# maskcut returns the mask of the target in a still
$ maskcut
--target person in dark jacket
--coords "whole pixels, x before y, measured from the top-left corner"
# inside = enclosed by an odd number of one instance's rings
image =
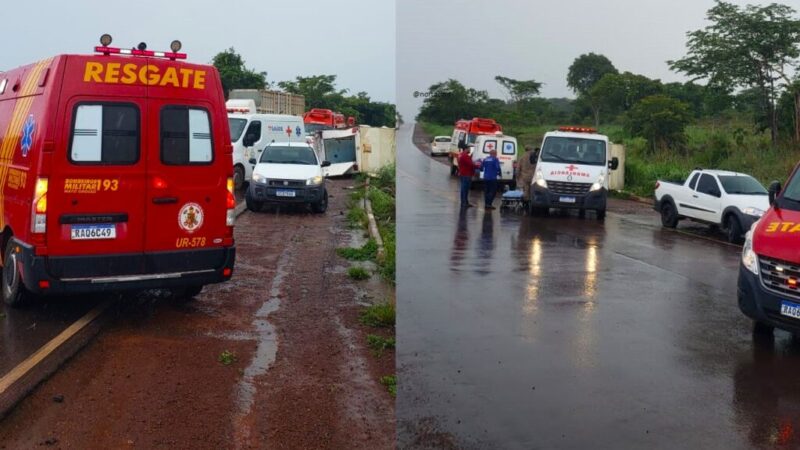
[[[485,190],[485,209],[490,210],[496,209],[493,205],[497,190],[498,184],[498,179],[501,174],[501,167],[500,162],[497,157],[497,151],[492,149],[489,156],[482,161],[481,167],[483,171],[483,178]]]

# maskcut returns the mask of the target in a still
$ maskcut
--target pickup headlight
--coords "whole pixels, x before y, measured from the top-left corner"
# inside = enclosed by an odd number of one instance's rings
[[[257,183],[266,184],[268,180],[267,177],[261,174],[253,173],[252,177],[252,181]]]
[[[534,180],[535,184],[541,187],[546,189],[547,187],[547,183],[544,177],[543,173],[541,169],[538,169],[535,174]]]
[[[744,208],[742,212],[747,215],[758,217],[762,217],[765,212],[765,211],[762,210],[758,208],[752,207],[746,207],[748,208]]]
[[[595,191],[599,190],[604,187],[604,174],[601,174],[596,182],[592,184],[591,188],[590,186],[590,191]]]
[[[317,176],[307,179],[306,184],[306,185],[310,185],[314,186],[322,184],[323,180],[323,176]]]
[[[753,250],[752,240],[753,228],[745,234],[745,242],[743,246],[742,255],[742,265],[755,275],[759,275],[758,259],[757,256]]]

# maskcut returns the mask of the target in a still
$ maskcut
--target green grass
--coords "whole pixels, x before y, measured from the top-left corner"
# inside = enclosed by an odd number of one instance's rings
[[[354,248],[350,247],[344,248],[338,248],[336,251],[338,255],[348,260],[355,261],[361,261],[374,260],[377,253],[377,245],[374,239],[369,239],[365,245],[359,248]]]
[[[395,305],[391,302],[387,301],[368,306],[361,311],[359,319],[362,324],[373,327],[380,328],[385,328],[394,327],[395,323]]]
[[[351,279],[358,280],[365,280],[371,277],[370,276],[369,272],[365,269],[361,267],[350,267],[347,271],[348,275]]]
[[[387,387],[387,389],[392,396],[396,398],[397,390],[397,379],[396,375],[390,375],[388,376],[383,376],[380,381],[383,385]]]
[[[369,347],[377,357],[382,356],[383,352],[390,349],[394,349],[396,343],[394,337],[385,338],[378,335],[371,334],[367,336],[367,343]]]
[[[228,350],[224,350],[226,351],[221,352],[218,358],[218,362],[226,366],[229,366],[237,361],[237,357],[235,353]]]

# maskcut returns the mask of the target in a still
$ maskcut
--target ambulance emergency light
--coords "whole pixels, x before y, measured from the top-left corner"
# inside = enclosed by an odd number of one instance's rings
[[[100,46],[95,46],[95,53],[101,53],[107,56],[111,54],[118,54],[136,56],[142,56],[166,58],[171,60],[186,59],[187,57],[186,53],[178,53],[182,46],[181,42],[177,40],[172,41],[170,45],[172,52],[164,52],[147,50],[147,45],[143,42],[138,45],[136,49],[124,49],[113,47],[109,47],[112,41],[112,37],[108,34],[103,34],[100,39]]]

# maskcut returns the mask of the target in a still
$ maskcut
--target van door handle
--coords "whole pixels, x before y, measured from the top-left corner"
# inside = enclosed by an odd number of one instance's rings
[[[154,204],[171,204],[179,202],[177,197],[154,197],[152,200]]]
[[[699,198],[699,196],[695,194],[694,193],[693,198]]]

